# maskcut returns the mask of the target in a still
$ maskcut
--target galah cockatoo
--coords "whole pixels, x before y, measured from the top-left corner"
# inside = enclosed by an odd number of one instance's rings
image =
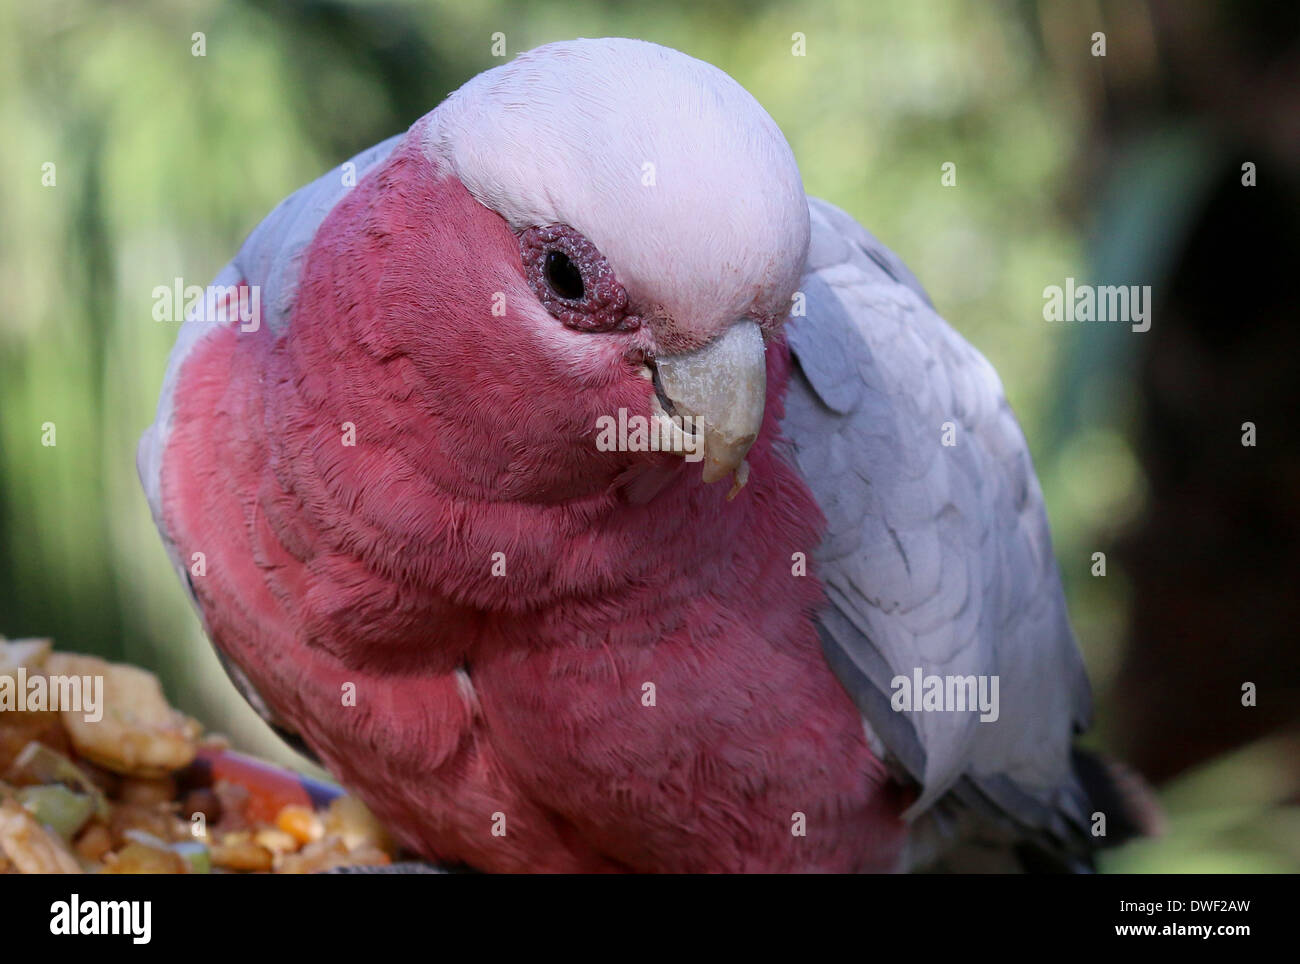
[[[476,77],[410,128],[291,195],[257,227],[179,332],[154,423],[140,442],[138,467],[158,527],[234,684],[268,722],[309,750],[416,854],[485,871],[889,871],[954,862],[965,852],[1035,852],[1068,867],[1085,863],[1094,813],[1071,744],[1089,716],[1088,682],[1070,630],[1040,490],[1023,437],[991,365],[940,318],[909,269],[845,213],[805,194],[790,146],[755,99],[721,70],[656,44],[607,38],[546,45]]]

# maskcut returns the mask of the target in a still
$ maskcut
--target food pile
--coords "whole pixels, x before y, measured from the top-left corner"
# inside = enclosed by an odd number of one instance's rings
[[[362,803],[338,790],[230,751],[222,737],[203,737],[199,723],[170,707],[155,676],[147,671],[90,656],[56,653],[48,640],[6,640],[0,636],[0,873],[200,873],[245,872],[310,873],[337,867],[390,864],[395,846]],[[103,681],[96,713],[56,706],[50,695],[74,678]]]

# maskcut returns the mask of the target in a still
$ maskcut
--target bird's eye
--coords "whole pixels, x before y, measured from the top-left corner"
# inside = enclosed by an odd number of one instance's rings
[[[571,300],[581,300],[584,294],[584,287],[581,272],[564,252],[553,250],[546,253],[545,268],[545,275],[548,285],[559,297]]]
[[[555,318],[569,328],[585,332],[630,331],[640,326],[642,320],[629,310],[627,293],[618,281],[610,264],[583,234],[567,224],[557,223],[524,229],[519,236],[521,260],[525,277],[541,305]]]

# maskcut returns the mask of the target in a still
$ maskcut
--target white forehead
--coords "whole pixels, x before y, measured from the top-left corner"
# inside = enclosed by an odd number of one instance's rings
[[[747,91],[717,68],[668,48],[635,40],[601,39],[558,43],[538,48],[471,80],[432,114],[428,136],[429,154],[448,164],[477,200],[500,214],[515,229],[560,222],[575,226],[605,254],[636,305],[662,308],[682,329],[701,334],[747,313],[783,315],[801,273],[809,237],[807,204],[795,159],[777,125]]]

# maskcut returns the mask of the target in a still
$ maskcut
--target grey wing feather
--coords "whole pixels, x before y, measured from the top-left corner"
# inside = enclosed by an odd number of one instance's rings
[[[1085,818],[1085,801],[1070,766],[1070,742],[1088,719],[1089,685],[1069,626],[1040,490],[1023,436],[990,364],[936,314],[922,288],[900,260],[845,214],[825,202],[810,200],[812,240],[804,282],[806,313],[786,326],[794,360],[782,431],[829,524],[816,561],[831,605],[819,617],[825,655],[894,766],[920,786],[908,817],[929,813],[933,823],[960,823],[972,811],[1015,832],[1047,834],[1056,841],[1076,837]],[[891,707],[892,680],[921,669],[923,676],[998,677],[999,719],[981,723],[978,712],[897,712]],[[945,423],[950,423],[954,445],[943,445]]]

